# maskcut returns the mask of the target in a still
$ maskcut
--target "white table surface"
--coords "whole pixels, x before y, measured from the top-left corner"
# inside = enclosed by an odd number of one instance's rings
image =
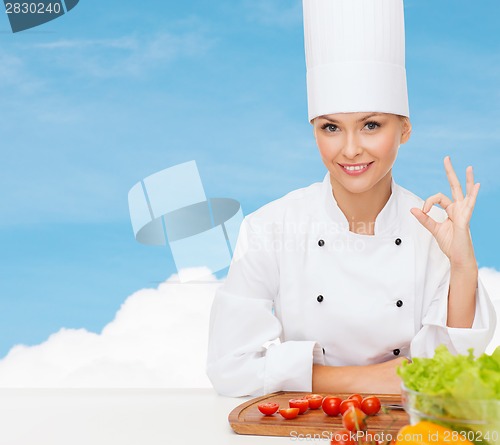
[[[275,445],[305,442],[296,438],[239,435],[233,432],[227,419],[231,410],[250,398],[229,398],[218,396],[213,389],[0,389],[0,444],[12,445],[202,445],[265,444]],[[314,440],[313,443],[328,444],[323,440]]]

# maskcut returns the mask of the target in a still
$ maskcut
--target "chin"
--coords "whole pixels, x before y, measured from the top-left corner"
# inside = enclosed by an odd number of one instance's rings
[[[344,189],[350,193],[355,194],[362,194],[369,191],[369,190],[373,188],[373,185],[363,186],[362,185],[356,186],[349,186],[344,184],[340,184]]]
[[[368,191],[374,187],[375,183],[370,180],[368,181],[363,178],[347,178],[347,180],[340,180],[330,172],[333,179],[333,186],[340,187],[344,189],[348,192],[354,194],[359,194],[364,193]]]

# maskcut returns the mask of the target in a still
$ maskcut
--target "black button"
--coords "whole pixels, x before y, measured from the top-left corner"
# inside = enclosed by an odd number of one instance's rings
[[[395,244],[399,246],[402,242],[403,241],[399,238],[398,237],[395,241]]]
[[[325,354],[325,350],[326,349],[322,348],[323,354]]]
[[[324,240],[320,239],[318,242],[318,244],[320,247],[324,246],[325,243]]]
[[[398,300],[396,303],[397,307],[401,307],[403,306],[403,302],[402,300]]]
[[[325,298],[321,295],[320,294],[317,298],[317,300],[320,304],[323,300]]]
[[[394,351],[393,349],[393,353],[396,357],[397,356],[400,354],[400,349],[395,349]]]

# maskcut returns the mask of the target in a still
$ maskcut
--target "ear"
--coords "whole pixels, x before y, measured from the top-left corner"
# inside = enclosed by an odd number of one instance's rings
[[[316,118],[314,118],[310,123],[312,124],[313,134],[315,139],[317,139],[316,131],[316,127],[315,122],[316,122]]]
[[[408,117],[405,117],[403,121],[401,138],[400,143],[401,144],[402,144],[406,143],[409,139],[411,134],[412,128],[411,122],[410,121]]]

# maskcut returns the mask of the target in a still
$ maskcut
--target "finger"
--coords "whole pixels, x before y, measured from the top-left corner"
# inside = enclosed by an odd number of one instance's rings
[[[470,194],[468,195],[467,206],[471,211],[471,214],[476,202],[476,200],[480,187],[480,183],[477,183],[473,185],[473,186]]]
[[[466,170],[466,191],[467,195],[470,195],[474,186],[474,177],[473,170],[472,166],[468,166]]]
[[[446,210],[446,209],[452,202],[447,196],[442,193],[438,193],[428,198],[427,199],[424,203],[422,210],[424,213],[428,213],[434,204],[439,204],[442,208]]]
[[[437,234],[438,223],[419,209],[417,208],[412,208],[410,211],[423,226],[433,235]]]
[[[448,180],[450,184],[453,200],[463,200],[464,196],[463,197],[463,192],[459,181],[457,176],[452,166],[450,157],[448,155],[444,160],[444,165]]]

